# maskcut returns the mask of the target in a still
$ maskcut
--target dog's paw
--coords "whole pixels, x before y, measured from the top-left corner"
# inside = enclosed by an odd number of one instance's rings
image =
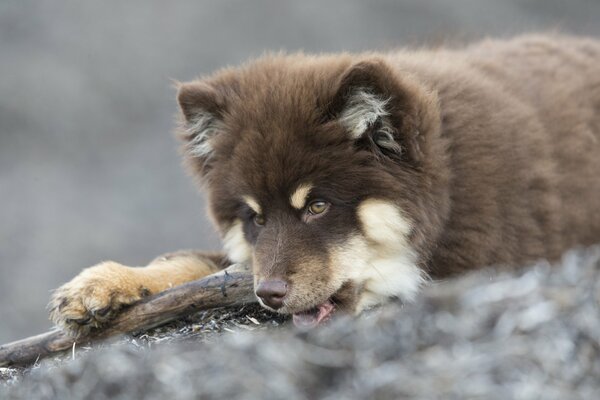
[[[91,329],[101,327],[113,318],[123,307],[133,304],[150,293],[139,281],[134,269],[112,262],[106,262],[86,269],[69,282],[55,290],[48,305],[51,321],[60,327],[76,335],[88,333]]]

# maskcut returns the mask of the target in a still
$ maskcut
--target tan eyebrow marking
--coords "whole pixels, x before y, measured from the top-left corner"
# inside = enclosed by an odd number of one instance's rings
[[[307,197],[309,193],[313,186],[310,184],[300,184],[292,194],[290,197],[290,202],[293,207],[299,210],[305,207]]]
[[[262,210],[259,204],[253,197],[244,194],[243,199],[244,201],[255,213],[260,215],[262,212]]]

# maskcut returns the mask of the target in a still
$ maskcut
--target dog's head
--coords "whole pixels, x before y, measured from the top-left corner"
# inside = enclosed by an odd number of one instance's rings
[[[435,141],[439,128],[439,115],[435,96],[408,76],[402,76],[379,57],[281,55],[266,57],[239,68],[222,70],[212,77],[180,85],[178,97],[183,116],[182,136],[187,164],[207,191],[210,215],[222,234],[231,261],[252,263],[256,294],[263,305],[283,313],[294,314],[296,324],[313,325],[327,318],[334,308],[356,312],[389,298],[411,299],[424,279],[423,263],[429,238],[436,235],[446,204],[436,185],[442,185],[446,178],[440,160],[444,150]]]

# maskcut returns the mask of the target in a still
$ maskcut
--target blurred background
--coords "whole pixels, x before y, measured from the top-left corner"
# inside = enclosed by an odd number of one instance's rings
[[[51,291],[86,267],[108,258],[130,265],[142,265],[163,252],[187,248],[218,249],[219,241],[205,216],[203,201],[182,169],[172,131],[176,105],[171,79],[188,80],[226,65],[235,64],[270,50],[320,52],[392,49],[399,46],[464,42],[487,36],[510,36],[522,32],[553,30],[600,36],[600,0],[407,0],[403,1],[313,0],[294,1],[268,0],[173,1],[147,0],[99,2],[6,0],[0,1],[0,344],[49,329],[45,307]]]

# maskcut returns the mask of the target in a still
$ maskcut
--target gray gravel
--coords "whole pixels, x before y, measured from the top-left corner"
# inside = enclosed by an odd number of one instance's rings
[[[384,307],[355,320],[341,318],[312,332],[300,332],[258,309],[225,310],[202,314],[146,334],[90,350],[77,350],[74,360],[53,360],[41,364],[21,376],[10,370],[0,370],[0,376],[9,382],[0,394],[13,399],[54,398],[132,399],[197,398],[280,398],[293,399],[314,398],[337,399],[343,398],[510,399],[597,399],[600,390],[600,246],[567,253],[557,266],[542,262],[517,272],[499,272],[488,270],[429,287],[416,304]]]

